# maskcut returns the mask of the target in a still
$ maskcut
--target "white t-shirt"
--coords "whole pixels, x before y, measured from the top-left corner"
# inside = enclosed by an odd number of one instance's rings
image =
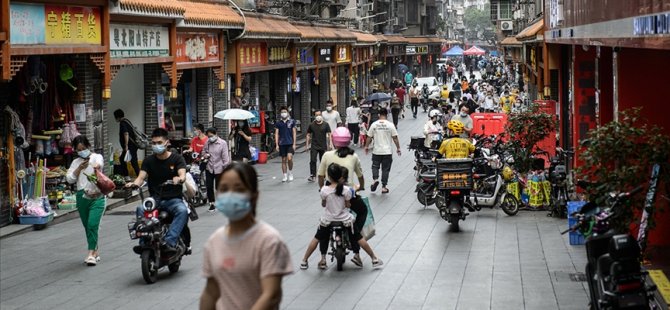
[[[367,136],[374,138],[374,144],[372,154],[377,155],[392,155],[393,153],[392,147],[394,143],[392,138],[398,136],[397,131],[393,123],[387,120],[383,120],[379,120],[374,122],[370,127],[367,133]]]
[[[100,191],[97,186],[89,181],[86,175],[94,175],[95,172],[92,166],[97,166],[101,168],[104,166],[104,160],[101,154],[91,153],[89,157],[89,165],[84,169],[80,173],[78,177],[74,176],[74,171],[78,168],[80,164],[84,162],[82,158],[77,156],[72,162],[66,174],[67,181],[71,184],[76,183],[76,190],[83,190],[87,197],[94,197],[99,195]]]
[[[349,124],[355,124],[359,123],[359,117],[361,113],[361,109],[358,107],[356,107],[351,106],[346,109],[346,123]]]
[[[426,137],[423,145],[429,149],[437,133],[441,132],[441,128],[439,124],[433,124],[431,119],[424,126],[424,134]]]
[[[329,124],[332,133],[338,126],[336,124],[341,123],[341,119],[340,115],[338,111],[333,110],[330,112],[324,111],[322,112],[322,116],[325,122]]]
[[[352,200],[352,192],[350,186],[343,186],[343,196],[338,196],[336,193],[336,187],[325,186],[321,188],[320,195],[321,199],[326,201],[324,213],[321,219],[322,222],[343,221],[349,221],[354,217],[345,206],[346,201]]]

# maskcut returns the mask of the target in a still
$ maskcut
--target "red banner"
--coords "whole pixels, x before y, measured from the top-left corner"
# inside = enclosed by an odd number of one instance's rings
[[[177,36],[176,49],[176,63],[205,62],[219,61],[219,46],[218,35],[213,33],[178,33]]]

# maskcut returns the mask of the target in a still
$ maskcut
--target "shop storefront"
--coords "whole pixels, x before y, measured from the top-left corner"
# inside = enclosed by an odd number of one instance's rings
[[[351,45],[345,44],[338,44],[335,48],[334,56],[336,64],[336,67],[331,67],[331,97],[336,106],[336,108],[342,116],[346,113],[347,102],[349,104],[351,97],[351,88],[350,77],[352,70],[351,63],[352,65],[352,52]]]
[[[374,35],[360,32],[353,32],[356,36],[356,42],[354,48],[352,67],[353,71],[351,82],[351,95],[353,99],[359,96],[364,97],[371,93],[371,89],[368,87],[370,78],[370,70],[372,66],[374,52],[374,48],[378,41]]]
[[[523,60],[522,67],[524,82],[527,88],[527,92],[530,100],[544,99],[543,79],[544,61],[543,56],[544,42],[542,30],[544,26],[544,20],[541,19],[536,21],[519,33],[515,38],[523,44],[522,53]]]
[[[407,43],[404,37],[397,35],[384,35],[388,42],[386,47],[385,56],[386,68],[383,74],[378,77],[378,81],[385,85],[389,85],[394,77],[399,79],[403,78],[399,68],[399,64],[403,64],[410,68],[412,67],[407,63],[410,56],[406,56],[406,47]]]
[[[104,111],[104,100],[111,97],[109,69],[108,39],[105,34],[109,31],[109,15],[106,1],[90,1],[84,6],[64,1],[58,4],[12,2],[7,10],[11,19],[3,23],[4,38],[13,44],[4,43],[2,50],[2,81],[0,85],[0,104],[3,112],[0,145],[3,158],[8,164],[8,170],[3,164],[2,181],[4,194],[0,210],[0,226],[16,221],[16,212],[26,199],[39,200],[46,197],[55,208],[59,199],[71,188],[65,181],[64,169],[53,169],[48,173],[40,167],[67,167],[73,156],[70,140],[64,132],[71,133],[71,128],[77,128],[80,133],[87,136],[94,151],[107,155],[106,115]],[[24,184],[27,190],[20,191]]]

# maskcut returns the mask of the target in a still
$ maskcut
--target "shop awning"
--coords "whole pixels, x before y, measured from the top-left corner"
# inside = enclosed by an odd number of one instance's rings
[[[212,3],[195,2],[185,1],[179,1],[185,10],[184,15],[184,26],[204,26],[208,27],[217,26],[222,26],[226,28],[236,28],[241,29],[245,26],[243,19],[231,6]]]
[[[367,33],[355,31],[351,31],[356,37],[356,44],[359,45],[371,45],[375,44],[379,41],[378,40],[375,35],[374,35]]]
[[[112,2],[119,6],[115,7],[110,6],[110,14],[122,14],[143,15],[161,17],[177,17],[181,18],[185,11],[179,0],[162,0],[158,1],[154,0],[113,0]]]
[[[405,40],[406,38],[408,44],[440,44],[442,43],[442,39],[435,37],[405,37]]]
[[[505,46],[519,46],[523,44],[517,40],[516,37],[512,36],[508,36],[510,37],[507,37],[500,42],[500,45]]]
[[[482,49],[476,46],[473,46],[467,50],[463,52],[463,55],[469,56],[472,55],[484,55],[486,52]]]
[[[356,36],[345,28],[338,28],[324,25],[301,23],[294,23],[293,25],[301,34],[300,42],[305,43],[318,43],[322,42],[329,43],[327,42],[338,43],[351,43],[356,42]]]
[[[408,43],[406,38],[402,36],[398,35],[386,35],[384,36],[387,40],[389,45],[390,44],[406,44]]]
[[[538,35],[544,27],[544,19],[542,18],[537,21],[524,29],[518,34],[516,35],[516,39],[520,41],[528,41],[538,39]]]
[[[464,51],[461,47],[457,45],[448,50],[447,52],[442,55],[444,56],[462,56]]]
[[[375,35],[375,36],[378,41],[378,42],[383,43],[388,43],[388,39],[383,35],[382,34],[379,34]]]
[[[301,33],[296,27],[289,23],[287,19],[269,15],[259,14],[245,13],[246,21],[244,38],[249,39],[301,39]]]

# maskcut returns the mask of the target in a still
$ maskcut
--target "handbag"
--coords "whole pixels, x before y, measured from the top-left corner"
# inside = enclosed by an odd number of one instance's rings
[[[367,209],[367,215],[365,223],[362,230],[361,229],[361,234],[366,240],[370,240],[371,238],[375,236],[376,232],[375,226],[375,222],[371,207],[369,202],[368,197],[361,196],[361,198],[365,204]]]
[[[103,195],[107,195],[115,190],[116,186],[113,181],[102,172],[101,169],[97,168],[95,170],[96,182],[95,184]]]

